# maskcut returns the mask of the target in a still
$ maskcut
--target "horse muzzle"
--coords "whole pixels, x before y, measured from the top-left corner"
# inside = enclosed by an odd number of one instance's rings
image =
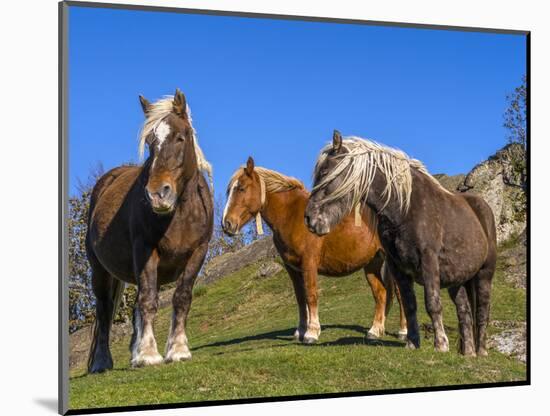
[[[233,236],[237,235],[238,231],[238,224],[228,219],[222,221],[222,228],[225,234],[229,236]]]
[[[145,193],[148,201],[151,205],[152,210],[157,214],[161,215],[165,215],[173,212],[175,205],[175,199],[171,191],[166,192],[151,192],[146,189]]]
[[[330,231],[330,227],[328,224],[328,222],[322,215],[318,214],[309,215],[306,213],[304,220],[307,227],[310,232],[320,236],[327,235]]]

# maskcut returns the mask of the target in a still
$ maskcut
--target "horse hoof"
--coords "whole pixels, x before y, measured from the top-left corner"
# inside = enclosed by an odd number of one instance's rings
[[[189,351],[186,352],[182,351],[180,352],[176,352],[166,357],[164,360],[165,363],[174,363],[180,361],[187,361],[191,359],[191,352]]]
[[[144,354],[140,354],[136,357],[132,359],[131,363],[132,367],[141,367],[148,366],[157,365],[163,362],[163,357],[158,353]]]
[[[302,341],[304,337],[304,335],[306,331],[304,330],[296,329],[293,336],[296,341]]]
[[[485,357],[488,356],[488,351],[484,348],[479,348],[477,352],[477,356],[481,357]]]
[[[192,355],[189,349],[184,350],[180,351],[169,352],[165,358],[164,361],[166,363],[185,361],[192,359]]]
[[[367,339],[372,340],[378,340],[380,337],[374,333],[373,333],[369,331],[366,336]]]
[[[407,332],[406,330],[404,331],[399,331],[398,334],[398,340],[405,341],[407,340]]]
[[[111,366],[105,366],[95,365],[95,364],[89,369],[88,373],[91,374],[99,374],[111,369],[113,368],[112,364]]]
[[[308,345],[315,344],[318,340],[318,338],[313,336],[309,335],[306,334],[303,338],[303,343]]]
[[[414,350],[419,348],[419,346],[415,344],[415,343],[410,340],[407,340],[407,342],[405,346],[408,349]]]
[[[447,337],[446,336],[444,337],[439,338],[441,339],[436,340],[435,346],[435,350],[438,352],[448,352],[449,350],[449,345]]]
[[[100,358],[96,358],[93,362],[91,366],[88,371],[88,373],[93,374],[102,373],[113,368],[113,362],[111,357],[109,356],[110,357]]]

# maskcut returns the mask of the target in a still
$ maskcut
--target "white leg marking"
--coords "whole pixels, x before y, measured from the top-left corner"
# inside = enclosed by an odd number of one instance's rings
[[[172,318],[172,322],[166,346],[166,353],[165,362],[174,362],[187,360],[191,359],[191,353],[188,346],[188,341],[184,329],[177,330],[179,329],[174,330],[175,320],[175,314],[173,311]]]
[[[134,329],[135,337],[134,342],[132,346],[132,361],[136,360],[138,353],[140,343],[141,345],[142,331],[142,325],[141,314],[138,308],[136,306],[134,313]]]
[[[304,336],[303,343],[310,344],[315,343],[318,341],[321,331],[320,323],[319,319],[318,314],[309,313],[309,316],[307,330]]]
[[[136,335],[135,341],[132,347],[132,353],[131,366],[136,367],[159,364],[164,360],[157,350],[157,346],[153,331],[152,324],[143,325],[143,321],[138,308],[136,308],[135,324],[134,328]]]

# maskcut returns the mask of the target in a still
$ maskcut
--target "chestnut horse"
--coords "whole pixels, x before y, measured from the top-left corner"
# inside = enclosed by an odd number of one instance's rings
[[[256,217],[257,225],[261,224],[262,217],[273,232],[273,240],[293,284],[299,311],[299,323],[294,336],[303,343],[313,343],[318,340],[321,329],[318,314],[318,301],[317,278],[318,273],[330,276],[345,276],[363,268],[376,303],[373,323],[368,332],[368,338],[378,338],[385,333],[385,317],[391,302],[394,284],[390,275],[385,278],[387,290],[382,281],[382,268],[384,257],[378,237],[372,222],[373,216],[364,215],[359,226],[355,226],[353,217],[349,216],[327,236],[319,237],[309,232],[304,223],[303,218],[309,195],[301,181],[261,167],[255,167],[253,160],[250,156],[245,167],[237,170],[232,177],[228,185],[228,198],[222,220],[222,227],[227,234],[234,235],[248,222]],[[406,334],[406,323],[402,306],[401,308],[401,328],[398,333],[403,339]],[[399,294],[396,294],[401,305]]]
[[[416,314],[416,299],[413,287],[414,281],[424,286],[425,307],[431,318],[434,330],[434,343],[436,351],[448,351],[449,345],[443,324],[440,288],[447,288],[457,310],[461,342],[460,349],[465,356],[487,355],[486,338],[490,304],[491,285],[496,263],[496,236],[494,216],[490,207],[482,198],[469,194],[450,193],[431,175],[420,161],[408,157],[405,153],[368,140],[352,137],[343,140],[339,132],[335,131],[332,143],[322,149],[314,171],[314,186],[304,217],[311,231],[323,236],[345,219],[353,208],[363,206],[375,212],[378,218],[378,232],[387,256],[386,261],[397,281],[405,308],[408,327],[408,348],[417,348],[421,345]]]
[[[173,315],[166,348],[165,362],[185,360],[191,358],[185,331],[187,317],[190,310],[194,281],[202,265],[213,229],[213,204],[211,192],[202,172],[210,173],[210,167],[197,143],[185,97],[182,92],[176,89],[176,94],[151,104],[140,95],[142,107],[146,117],[140,139],[140,153],[148,145],[150,155],[142,166],[124,166],[113,169],[100,178],[92,191],[86,240],[87,254],[92,271],[92,285],[96,300],[96,317],[88,362],[88,372],[94,373],[112,369],[113,363],[109,347],[109,336],[112,320],[126,283],[137,284],[138,290],[133,322],[134,330],[131,345],[131,366],[155,365],[163,361],[163,357],[159,354],[153,331],[153,322],[158,306],[158,290],[161,284],[178,281],[173,297]]]

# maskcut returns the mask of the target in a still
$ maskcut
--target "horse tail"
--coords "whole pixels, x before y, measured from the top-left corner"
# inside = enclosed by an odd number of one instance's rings
[[[113,305],[113,311],[111,316],[110,325],[111,325],[118,311],[119,306],[124,292],[125,287],[125,283],[113,277],[112,281],[111,298]],[[88,356],[87,367],[89,372],[93,363],[93,358],[95,354],[95,350],[97,346],[97,342],[99,334],[99,323],[95,317],[93,323],[91,327],[91,342]]]
[[[385,316],[387,317],[392,306],[395,295],[395,281],[390,271],[386,261],[385,260],[381,268],[381,274],[382,282],[386,290],[386,299]]]

